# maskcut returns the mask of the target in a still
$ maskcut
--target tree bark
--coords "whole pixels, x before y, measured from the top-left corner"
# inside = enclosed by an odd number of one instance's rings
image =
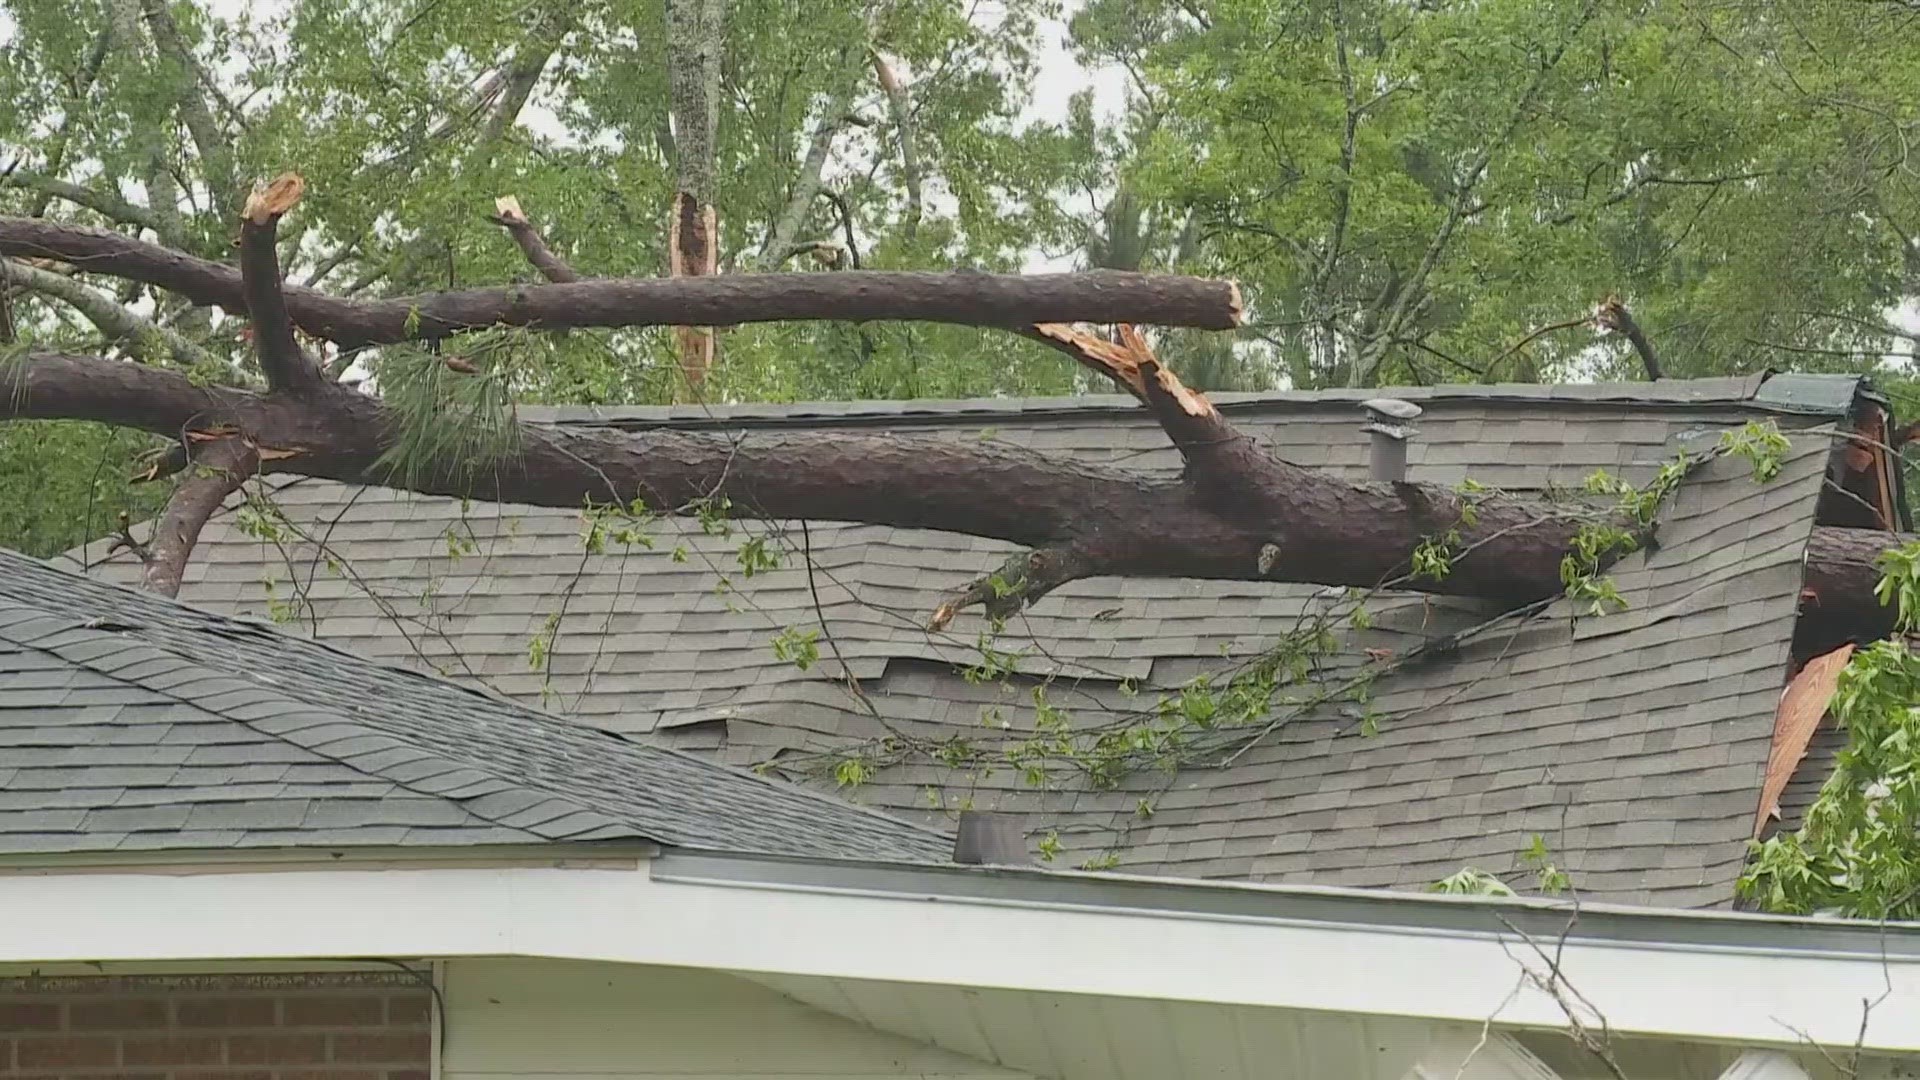
[[[147,589],[169,597],[176,597],[189,559],[202,528],[230,494],[239,489],[258,467],[258,454],[240,437],[215,438],[193,455],[192,471],[182,479],[170,498],[144,554],[143,584]]]
[[[1244,319],[1238,287],[1228,281],[1122,273],[1033,275],[862,271],[833,274],[795,273],[715,276],[697,280],[599,279],[574,283],[460,290],[373,301],[353,301],[294,286],[283,289],[291,319],[305,332],[349,348],[433,338],[500,325],[555,329],[734,324],[794,320],[913,320],[1008,328],[1043,322],[1134,323],[1214,329],[1232,329]],[[0,217],[0,255],[54,259],[167,289],[202,305],[218,305],[233,313],[246,310],[241,274],[233,268],[104,230],[31,219]]]
[[[1827,625],[1844,627],[1868,641],[1893,631],[1897,613],[1894,607],[1881,605],[1874,592],[1882,575],[1875,562],[1882,553],[1920,539],[1916,534],[1886,532],[1879,529],[1816,527],[1808,548],[1803,595],[1803,609]]]
[[[175,363],[185,367],[203,366],[209,370],[222,370],[231,378],[239,376],[226,362],[215,357],[176,332],[160,325],[80,281],[12,259],[0,259],[0,284],[11,284],[64,302],[92,323],[107,342],[125,350],[126,354],[150,363]]]

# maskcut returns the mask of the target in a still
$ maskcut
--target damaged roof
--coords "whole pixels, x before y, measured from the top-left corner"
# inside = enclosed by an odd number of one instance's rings
[[[1349,702],[1222,737],[1221,753],[1169,775],[1149,768],[1104,791],[1056,774],[1036,788],[1014,768],[964,770],[880,753],[858,787],[838,787],[835,763],[896,739],[980,739],[986,723],[1018,736],[1032,724],[1032,685],[1052,677],[1051,699],[1087,725],[1266,648],[1328,602],[1323,589],[1280,583],[1098,578],[1062,588],[1010,623],[994,647],[1024,655],[1017,680],[969,680],[984,622],[967,613],[941,634],[923,624],[944,593],[998,563],[1010,545],[918,529],[815,523],[790,541],[812,555],[746,576],[736,558],[742,536],[711,536],[693,522],[654,522],[651,544],[587,553],[578,511],[484,505],[301,479],[276,485],[281,525],[226,512],[207,526],[180,595],[209,609],[266,616],[353,653],[436,671],[610,730],[663,741],[742,767],[772,761],[828,791],[942,826],[960,806],[1013,810],[1059,849],[1058,861],[1189,877],[1420,889],[1466,865],[1506,873],[1537,835],[1587,896],[1617,902],[1699,907],[1729,904],[1759,803],[1777,705],[1786,682],[1804,552],[1826,484],[1834,437],[1865,391],[1851,376],[1761,376],[1581,386],[1476,386],[1212,396],[1231,420],[1285,459],[1354,480],[1367,476],[1360,400],[1386,394],[1424,407],[1408,459],[1412,479],[1536,492],[1580,486],[1596,468],[1642,483],[1677,452],[1754,418],[1771,419],[1794,437],[1780,476],[1757,484],[1743,461],[1725,457],[1694,473],[1663,512],[1658,544],[1612,571],[1628,610],[1584,619],[1563,603],[1523,620],[1476,601],[1408,596],[1371,604],[1373,627],[1347,634],[1328,671],[1349,673],[1367,648],[1404,651],[1469,630],[1452,651],[1392,669],[1373,685],[1374,733]],[[880,430],[1013,443],[1046,453],[1164,474],[1179,470],[1179,456],[1131,398],[523,410],[527,418],[562,424],[735,429]],[[821,625],[818,662],[804,669],[775,654],[776,636]],[[104,577],[132,578],[138,566],[98,545],[78,555]]]
[[[432,847],[635,840],[697,850],[940,863],[951,845],[940,833],[674,750],[618,738],[417,671],[381,665],[253,621],[204,612],[0,550],[0,855],[251,848]]]

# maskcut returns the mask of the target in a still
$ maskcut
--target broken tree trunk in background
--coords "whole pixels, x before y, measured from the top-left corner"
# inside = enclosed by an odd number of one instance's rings
[[[716,275],[718,271],[718,231],[715,201],[716,134],[727,0],[667,0],[667,67],[675,162],[675,189],[669,209],[668,236],[669,277]],[[673,331],[681,370],[689,391],[697,398],[715,359],[716,342],[712,325],[676,325]]]

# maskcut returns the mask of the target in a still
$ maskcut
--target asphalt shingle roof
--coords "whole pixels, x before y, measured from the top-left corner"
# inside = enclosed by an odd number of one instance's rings
[[[256,622],[205,612],[0,551],[0,854],[249,847],[451,846],[629,839],[697,849],[916,862],[945,862],[951,843],[938,832],[667,748],[637,743],[412,670],[377,664]]]
[[[1598,467],[1641,483],[1678,449],[1760,416],[1798,433],[1783,475],[1760,486],[1731,458],[1696,473],[1664,513],[1658,549],[1633,556],[1613,572],[1630,610],[1591,620],[1563,608],[1482,633],[1450,656],[1404,666],[1376,686],[1376,706],[1389,717],[1370,739],[1342,712],[1299,718],[1259,742],[1229,766],[1132,777],[1115,792],[1062,783],[1034,791],[1009,768],[978,777],[924,762],[885,767],[852,797],[936,824],[962,802],[1024,812],[1034,829],[1058,829],[1067,864],[1114,849],[1120,870],[1196,877],[1420,888],[1467,863],[1502,872],[1537,833],[1590,897],[1694,907],[1729,903],[1756,804],[1795,618],[1801,561],[1825,478],[1833,427],[1851,407],[1859,384],[1848,377],[1758,376],[1591,386],[1460,386],[1384,391],[1215,396],[1234,421],[1284,459],[1356,480],[1367,475],[1359,400],[1389,392],[1426,408],[1408,459],[1415,479],[1529,491],[1577,487]],[[260,613],[288,601],[296,628],[353,651],[430,668],[621,731],[664,740],[736,764],[807,761],[898,730],[931,737],[979,735],[984,714],[1021,727],[1032,719],[1025,688],[969,683],[953,666],[977,661],[978,615],[963,615],[945,634],[927,634],[922,623],[945,592],[998,562],[1008,545],[927,531],[816,522],[808,531],[813,560],[743,578],[734,559],[740,537],[711,537],[691,522],[658,522],[653,546],[584,555],[577,512],[479,505],[304,480],[281,485],[274,498],[306,539],[258,540],[227,515],[208,525],[181,596],[220,610]],[[1022,670],[1068,677],[1076,717],[1139,704],[1122,693],[1123,679],[1163,688],[1268,646],[1318,600],[1315,588],[1277,583],[1098,578],[1061,588],[1008,627],[997,647],[1032,653]],[[552,423],[745,429],[881,429],[958,439],[996,439],[1063,456],[1170,474],[1181,464],[1157,426],[1126,398],[872,403],[527,411]],[[1476,601],[1405,598],[1374,604],[1375,627],[1345,644],[1352,663],[1362,647],[1398,648],[1486,622],[1499,612]],[[806,672],[775,657],[769,640],[784,627],[814,625],[816,592],[835,646]],[[529,670],[528,643],[560,615],[549,671]],[[884,720],[847,692],[838,653]],[[124,557],[95,568],[107,577],[137,572]],[[318,544],[352,571],[332,572]]]

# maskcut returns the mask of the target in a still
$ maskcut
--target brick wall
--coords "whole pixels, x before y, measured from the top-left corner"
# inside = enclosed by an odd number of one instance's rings
[[[397,971],[390,973],[348,973],[0,978],[0,1078],[11,1080],[429,1080],[432,994],[419,977]]]

